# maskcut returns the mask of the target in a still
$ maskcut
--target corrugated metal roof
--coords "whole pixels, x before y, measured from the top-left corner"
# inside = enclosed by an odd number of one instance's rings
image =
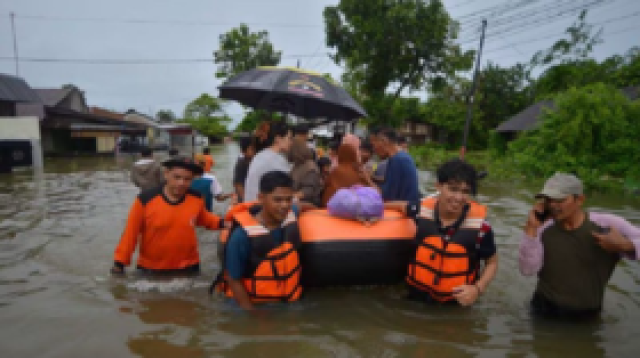
[[[0,100],[15,102],[42,102],[37,94],[22,78],[6,74],[0,74]]]

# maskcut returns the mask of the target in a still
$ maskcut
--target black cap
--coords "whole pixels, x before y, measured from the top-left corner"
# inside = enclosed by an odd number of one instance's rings
[[[203,168],[192,159],[185,157],[176,157],[163,162],[163,166],[169,169],[176,167],[182,168],[191,171],[195,175],[200,175],[204,172]]]

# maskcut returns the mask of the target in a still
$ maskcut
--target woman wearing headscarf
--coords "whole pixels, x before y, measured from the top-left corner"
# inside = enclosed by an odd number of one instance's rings
[[[358,153],[357,148],[350,144],[342,144],[338,151],[338,164],[329,175],[327,180],[322,198],[322,206],[326,206],[328,202],[331,198],[339,189],[346,188],[357,185],[376,187],[369,177],[362,170]]]
[[[307,147],[306,142],[298,141],[294,141],[290,150],[290,158],[293,163],[293,167],[290,173],[294,183],[293,189],[295,193],[299,195],[299,200],[319,206],[324,185],[320,171],[316,163],[313,158],[313,150]]]

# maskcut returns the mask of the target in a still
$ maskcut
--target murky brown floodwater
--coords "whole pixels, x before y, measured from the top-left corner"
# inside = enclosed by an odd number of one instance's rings
[[[270,307],[262,318],[249,316],[218,298],[208,298],[207,286],[217,270],[214,235],[205,231],[200,234],[204,276],[193,281],[182,279],[158,283],[133,277],[123,280],[113,279],[108,274],[114,249],[125,223],[127,212],[137,190],[129,181],[127,169],[131,159],[85,158],[48,160],[44,175],[35,178],[29,171],[0,176],[0,357],[195,357],[214,356],[237,357],[470,357],[601,357],[638,357],[640,353],[640,263],[624,262],[618,268],[607,291],[604,313],[599,323],[579,324],[533,321],[527,313],[526,304],[532,292],[535,280],[521,277],[516,266],[519,234],[534,188],[523,188],[514,183],[482,183],[480,200],[491,206],[491,219],[497,234],[501,262],[498,277],[480,301],[472,308],[430,307],[402,300],[402,287],[333,289],[310,292],[302,302],[286,306]],[[619,214],[640,225],[640,200],[623,197],[590,198],[589,206]],[[217,174],[226,190],[230,189],[231,169],[239,150],[232,145],[216,149]],[[428,173],[423,173],[425,189],[433,183]]]

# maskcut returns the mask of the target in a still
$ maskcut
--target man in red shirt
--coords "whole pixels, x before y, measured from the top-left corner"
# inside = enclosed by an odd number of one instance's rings
[[[202,174],[202,168],[191,159],[177,157],[164,162],[166,183],[160,188],[144,191],[138,195],[131,208],[126,226],[114,255],[114,265],[110,272],[114,274],[123,274],[125,267],[131,263],[131,256],[139,244],[139,255],[136,268],[153,273],[198,273],[200,265],[197,237],[195,227],[202,226],[212,230],[223,229],[224,221],[206,210],[204,201],[200,194],[189,189],[194,176]]]

